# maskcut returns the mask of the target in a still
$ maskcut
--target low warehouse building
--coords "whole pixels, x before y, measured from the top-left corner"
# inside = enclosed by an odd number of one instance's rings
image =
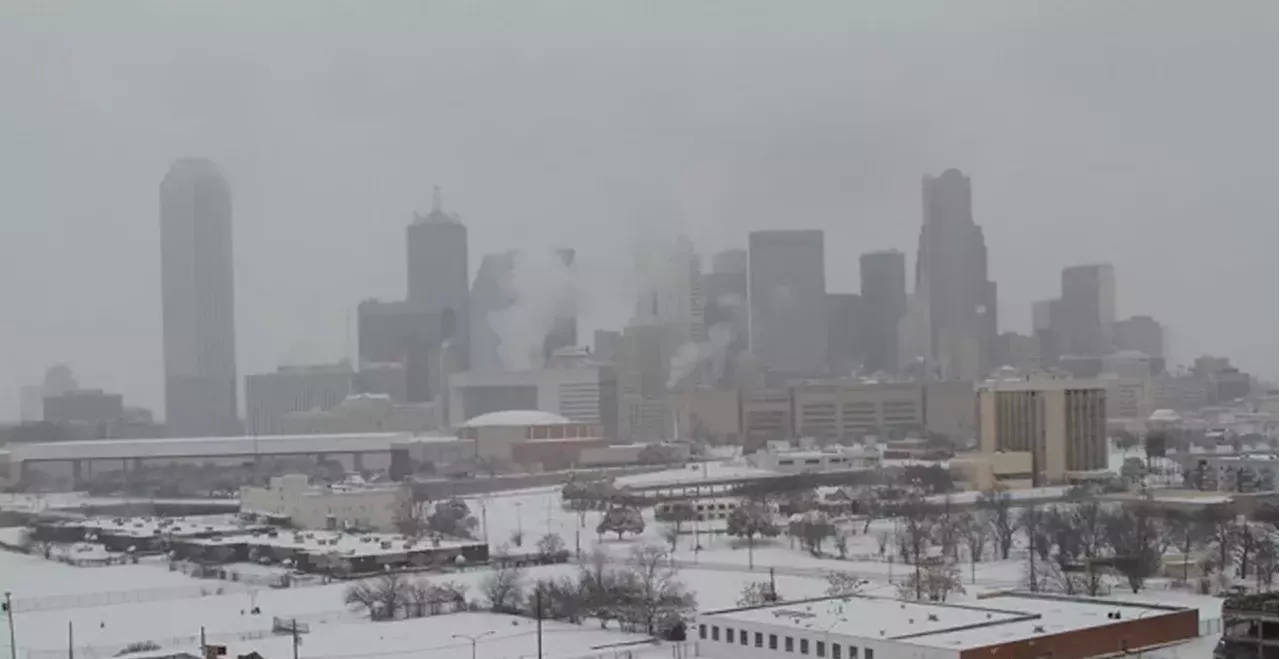
[[[1145,604],[1028,594],[1002,593],[969,606],[914,602],[859,596],[817,599],[703,613],[697,617],[698,656],[720,659],[894,659],[900,657],[931,659],[1020,659],[1025,658],[1084,659],[1125,654],[1198,636],[1198,610]]]

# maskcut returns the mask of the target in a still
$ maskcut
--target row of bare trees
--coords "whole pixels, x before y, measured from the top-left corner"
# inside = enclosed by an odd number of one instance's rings
[[[344,593],[344,603],[353,608],[365,611],[372,620],[394,620],[400,618],[423,617],[467,609],[466,586],[453,581],[435,582],[420,578],[414,578],[401,572],[390,572],[381,576],[352,583]]]
[[[664,546],[636,545],[624,561],[615,561],[599,548],[580,565],[577,575],[529,580],[523,568],[510,564],[500,565],[487,576],[480,587],[491,611],[533,616],[579,624],[590,618],[598,621],[602,629],[615,620],[621,629],[661,635],[670,638],[683,633],[683,621],[695,608],[695,597],[678,578],[678,570]]]

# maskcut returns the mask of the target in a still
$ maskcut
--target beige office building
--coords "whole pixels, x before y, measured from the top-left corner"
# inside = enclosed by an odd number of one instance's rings
[[[1106,437],[1107,397],[1105,384],[1096,381],[1071,379],[991,380],[980,384],[978,392],[979,449],[985,453],[1024,451],[1031,453],[1033,477],[1036,484],[1063,483],[1092,476],[1108,467],[1108,453]]]
[[[923,387],[918,383],[891,382],[831,381],[806,383],[792,387],[795,422],[795,434],[799,437],[812,437],[822,440],[849,439],[857,440],[867,435],[904,436],[909,432],[922,430],[924,426]]]

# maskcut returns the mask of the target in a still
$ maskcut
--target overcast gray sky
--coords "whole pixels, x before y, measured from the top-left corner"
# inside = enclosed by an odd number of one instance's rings
[[[1274,379],[1277,369],[1277,12],[1275,0],[821,2],[724,0],[479,2],[306,0],[105,2],[6,0],[0,11],[0,418],[15,418],[18,385],[38,382],[47,363],[67,360],[85,385],[122,391],[130,403],[162,408],[157,186],[171,159],[202,155],[219,161],[233,187],[240,374],[273,368],[280,361],[330,360],[348,353],[346,318],[361,297],[404,295],[404,226],[435,183],[470,228],[472,268],[483,253],[523,245],[575,246],[598,291],[583,328],[623,323],[631,300],[608,303],[609,287],[626,285],[619,265],[640,233],[687,232],[703,253],[744,244],[748,230],[799,227],[825,229],[829,290],[855,291],[858,253],[892,246],[913,253],[920,224],[920,175],[956,166],[974,178],[975,219],[985,227],[992,275],[1000,284],[1000,328],[1027,331],[1031,300],[1055,295],[1062,266],[1095,260],[1115,263],[1120,315],[1152,314],[1168,325],[1175,358],[1222,352],[1252,372]]]

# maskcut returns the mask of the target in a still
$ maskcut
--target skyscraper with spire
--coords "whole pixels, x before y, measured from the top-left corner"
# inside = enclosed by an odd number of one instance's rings
[[[410,305],[439,318],[441,339],[458,355],[463,367],[469,355],[470,319],[468,252],[467,230],[457,215],[446,213],[443,209],[441,190],[438,186],[434,188],[431,212],[423,216],[415,212],[413,221],[407,228],[407,301]]]
[[[925,176],[922,183],[923,222],[919,240],[916,276],[916,294],[928,308],[930,353],[933,363],[931,371],[948,380],[977,380],[989,371],[989,351],[995,340],[996,324],[995,284],[988,279],[986,246],[982,229],[973,220],[971,180],[956,169],[947,169],[939,177]]]

